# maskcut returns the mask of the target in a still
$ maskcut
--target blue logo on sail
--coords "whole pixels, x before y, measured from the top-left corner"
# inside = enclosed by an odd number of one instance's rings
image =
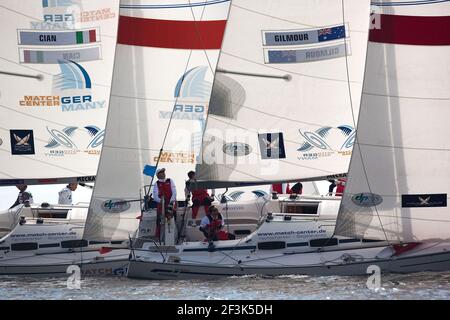
[[[61,71],[61,73],[55,77],[54,88],[62,90],[79,89],[79,90],[88,89],[92,89],[92,84],[91,79],[89,75],[85,69],[79,64],[73,61],[60,61],[59,64]]]
[[[356,132],[352,126],[347,125],[343,125],[338,127],[322,127],[314,131],[306,131],[298,130],[304,141],[297,150],[302,153],[301,160],[309,160],[316,159],[320,157],[329,156],[336,152],[342,155],[350,155],[355,140]]]

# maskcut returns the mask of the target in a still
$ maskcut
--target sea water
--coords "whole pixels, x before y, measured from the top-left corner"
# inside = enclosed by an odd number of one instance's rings
[[[368,283],[368,277],[339,277],[283,276],[266,278],[253,276],[233,277],[207,281],[193,280],[188,281],[180,280],[161,281],[151,280],[137,280],[124,277],[88,277],[81,279],[77,288],[73,287],[67,278],[41,278],[0,276],[0,299],[37,299],[41,300],[62,299],[82,300],[89,299],[144,299],[155,300],[159,299],[170,300],[213,300],[217,299],[224,300],[300,300],[373,299],[380,300],[417,299],[450,299],[450,272],[445,273],[421,273],[405,275],[382,275],[378,287],[374,288]]]

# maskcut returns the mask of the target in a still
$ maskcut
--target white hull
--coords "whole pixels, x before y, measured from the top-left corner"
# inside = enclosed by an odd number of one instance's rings
[[[125,275],[128,262],[129,255],[128,240],[99,242],[82,240],[87,210],[87,206],[66,206],[57,205],[46,208],[36,206],[28,207],[17,207],[3,214],[3,219],[11,230],[2,239],[0,236],[0,275],[24,275],[67,276],[67,268],[72,265],[80,266],[82,275]],[[255,230],[262,213],[256,201],[245,203],[230,203],[227,215],[230,230],[234,231],[243,230],[249,233]],[[186,215],[184,233],[187,239],[197,240],[204,237],[198,229],[199,221],[204,214],[203,207],[198,216],[194,221],[189,208]],[[98,250],[103,247],[109,247],[116,248],[111,252],[102,255]],[[24,217],[27,222],[23,224],[19,224],[20,217]],[[180,209],[178,215],[184,211]],[[155,226],[150,229],[154,230]]]
[[[76,266],[80,268],[81,276],[105,276],[109,275],[116,276],[122,276],[126,275],[128,264],[128,260],[130,251],[127,249],[115,250],[108,254],[100,255],[98,251],[67,253],[41,255],[37,256],[33,255],[31,256],[17,257],[4,260],[0,260],[0,276],[37,276],[60,277],[67,277],[71,274],[67,273],[69,266]]]
[[[430,243],[423,243],[413,246],[396,250],[385,241],[369,240],[341,237],[333,237],[334,221],[326,220],[313,220],[281,214],[276,214],[272,220],[266,220],[256,232],[240,240],[218,241],[211,248],[207,242],[189,242],[174,246],[162,246],[156,247],[150,243],[144,244],[141,249],[133,249],[127,277],[147,279],[189,279],[193,278],[206,279],[228,276],[257,275],[273,276],[294,274],[323,276],[332,275],[367,275],[369,266],[375,265],[379,267],[381,272],[404,273],[427,271],[441,271],[450,270],[450,242]]]
[[[211,279],[221,277],[251,275],[277,276],[282,275],[344,276],[367,275],[369,267],[374,265],[379,267],[382,273],[410,273],[428,271],[450,271],[450,251],[439,250],[425,250],[418,254],[411,253],[408,255],[389,258],[376,258],[376,254],[389,247],[376,247],[366,249],[340,250],[320,253],[316,252],[293,254],[271,259],[267,257],[270,262],[265,264],[236,262],[227,264],[201,263],[172,263],[152,261],[131,261],[128,270],[128,277],[144,279]],[[344,262],[341,257],[346,253],[357,254],[363,256],[363,260],[351,262]],[[446,243],[446,248],[450,250],[450,243]],[[233,259],[240,259],[236,255]]]
[[[312,265],[285,267],[275,266],[269,267],[259,267],[231,266],[225,267],[214,265],[198,265],[170,263],[131,261],[128,271],[128,277],[132,278],[147,279],[211,279],[230,276],[257,275],[271,276],[288,275],[300,275],[329,276],[333,275],[344,276],[367,275],[369,266],[375,265],[380,267],[382,273],[409,273],[427,271],[446,271],[450,270],[450,252],[443,252],[434,254],[409,257],[393,260],[389,259],[383,260],[374,259],[355,263],[321,265]]]

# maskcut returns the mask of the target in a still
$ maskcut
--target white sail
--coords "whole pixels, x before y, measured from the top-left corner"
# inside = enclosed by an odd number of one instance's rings
[[[450,111],[450,1],[391,1],[377,1],[374,29],[370,30],[370,37],[357,140],[350,165],[349,176],[336,228],[336,234],[354,237],[400,241],[417,241],[429,239],[449,239],[450,210],[447,204],[450,191],[450,128],[448,124]]]
[[[103,139],[109,99],[117,31],[119,1],[85,0],[73,0],[67,1],[45,0],[22,1],[4,0],[0,6],[0,27],[2,31],[2,43],[0,50],[0,185],[58,183],[69,181],[92,181],[96,173]]]
[[[166,175],[176,183],[178,198],[184,199],[184,182],[187,178],[187,172],[194,169],[196,156],[199,150],[214,73],[228,12],[229,1],[220,0],[208,1],[121,1],[118,42],[114,72],[112,93],[106,135],[97,176],[98,182],[95,187],[87,220],[84,239],[125,239],[137,228],[141,211],[139,202],[142,187],[150,183],[152,177],[143,174],[145,167],[166,167]]]
[[[233,0],[213,88],[205,134],[203,139],[202,162],[196,169],[200,186],[215,187],[314,179],[347,172],[355,133],[354,115],[358,110],[362,85],[369,18],[369,1],[353,0],[338,1],[332,0],[306,1],[288,0],[284,1],[264,0]]]

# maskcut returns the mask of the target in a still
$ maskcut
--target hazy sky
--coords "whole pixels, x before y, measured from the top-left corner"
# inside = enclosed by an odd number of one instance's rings
[[[67,185],[61,184],[63,185],[32,185],[28,186],[27,191],[31,192],[33,196],[34,203],[39,203],[46,202],[56,204],[58,201],[58,192]],[[14,203],[17,198],[19,191],[15,186],[13,187],[0,187],[0,211],[7,209]],[[76,190],[72,195],[74,204],[81,202],[89,202],[93,190],[83,187],[79,186]]]

